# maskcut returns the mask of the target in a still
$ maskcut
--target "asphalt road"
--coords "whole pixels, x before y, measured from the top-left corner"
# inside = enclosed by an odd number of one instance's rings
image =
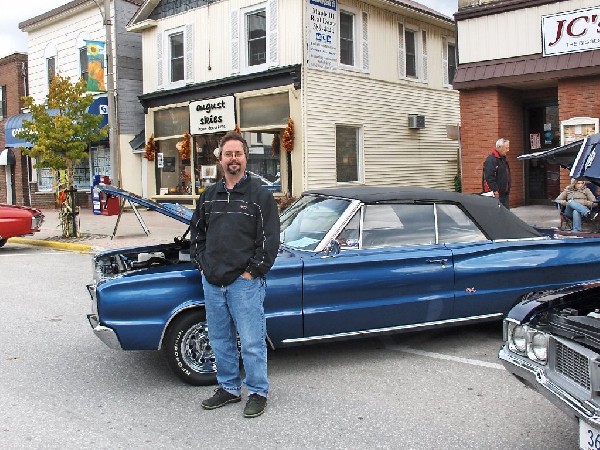
[[[212,394],[212,387],[188,387],[173,376],[159,352],[122,352],[110,350],[93,335],[86,319],[90,301],[84,285],[91,280],[90,256],[35,247],[8,244],[0,250],[0,447],[14,449],[65,449],[104,448],[153,449],[169,448],[252,449],[563,449],[577,448],[578,425],[529,388],[524,387],[503,369],[496,357],[501,341],[501,324],[478,325],[448,330],[284,349],[269,353],[269,370],[272,387],[266,413],[257,419],[242,418],[243,402],[212,411],[201,410],[200,401]]]

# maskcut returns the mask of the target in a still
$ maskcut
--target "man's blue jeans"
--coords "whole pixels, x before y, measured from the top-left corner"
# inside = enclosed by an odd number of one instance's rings
[[[581,231],[582,223],[582,216],[589,216],[590,210],[586,207],[580,203],[574,200],[569,200],[566,205],[564,212],[564,215],[572,220],[573,226],[572,231]]]
[[[235,395],[241,395],[242,380],[247,387],[249,394],[255,393],[266,397],[269,389],[267,371],[266,322],[264,313],[265,281],[262,277],[249,280],[240,276],[231,284],[227,286],[211,285],[203,275],[202,279],[205,298],[207,323],[210,342],[216,358],[218,384],[225,390]],[[245,372],[245,380],[241,379],[237,341],[237,333],[240,338],[242,359]]]

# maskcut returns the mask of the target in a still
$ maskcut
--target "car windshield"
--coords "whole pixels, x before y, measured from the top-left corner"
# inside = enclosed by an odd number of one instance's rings
[[[281,230],[280,239],[282,244],[292,248],[311,251],[316,249],[317,245],[322,241],[325,236],[351,203],[349,200],[316,196],[303,196],[285,211],[281,216]]]

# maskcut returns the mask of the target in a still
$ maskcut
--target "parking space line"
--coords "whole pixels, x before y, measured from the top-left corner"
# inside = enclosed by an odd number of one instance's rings
[[[505,370],[503,365],[498,363],[493,363],[467,358],[453,356],[432,352],[414,349],[404,346],[394,344],[391,338],[386,337],[381,339],[387,349],[389,350],[412,354],[437,359],[444,360],[477,366],[501,370]]]

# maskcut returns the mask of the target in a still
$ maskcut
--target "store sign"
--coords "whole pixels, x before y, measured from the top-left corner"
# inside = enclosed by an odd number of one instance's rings
[[[600,49],[600,6],[590,8],[544,16],[542,16],[542,34],[543,56],[548,56],[560,54],[579,52],[597,49]]]
[[[337,0],[311,0],[307,4],[307,31],[308,53],[308,66],[312,68],[327,70],[332,71],[337,69],[338,53],[337,26]]]
[[[224,97],[191,102],[189,106],[190,126],[190,134],[194,135],[207,134],[230,131],[236,128],[235,113],[235,99],[232,95],[228,97]]]

